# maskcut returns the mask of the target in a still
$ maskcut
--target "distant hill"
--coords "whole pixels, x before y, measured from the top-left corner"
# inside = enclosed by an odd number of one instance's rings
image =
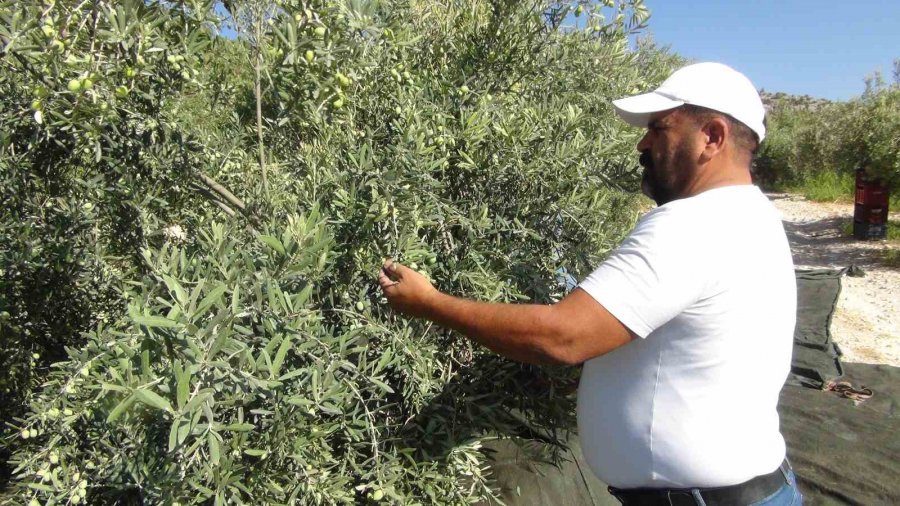
[[[781,92],[774,93],[761,90],[760,95],[767,111],[777,108],[785,108],[797,110],[802,110],[815,111],[832,103],[832,101],[826,99],[811,97],[807,95],[793,95]]]

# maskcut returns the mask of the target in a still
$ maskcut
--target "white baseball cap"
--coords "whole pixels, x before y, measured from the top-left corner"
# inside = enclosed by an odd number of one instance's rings
[[[726,114],[741,122],[755,132],[761,142],[765,136],[765,127],[764,122],[765,110],[758,92],[749,79],[741,73],[724,64],[709,62],[687,65],[676,71],[654,91],[613,101],[614,107],[623,120],[633,126],[646,127],[652,114],[690,104],[706,108]]]

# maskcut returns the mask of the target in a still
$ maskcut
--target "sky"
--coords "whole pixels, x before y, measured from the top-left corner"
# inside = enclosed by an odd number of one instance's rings
[[[900,57],[900,0],[858,0],[839,2],[820,0],[644,0],[652,14],[645,35],[650,34],[659,45],[668,46],[676,53],[695,61],[718,61],[727,64],[746,74],[759,89],[833,100],[847,100],[861,94],[865,90],[864,78],[879,69],[888,81],[892,79],[893,61]],[[233,31],[224,35],[234,37]]]
[[[697,61],[718,61],[729,65],[747,75],[757,87],[770,92],[780,92],[836,100],[846,100],[863,93],[865,76],[879,69],[889,82],[892,78],[894,59],[900,58],[900,0],[859,0],[839,2],[800,0],[761,0],[753,1],[721,0],[644,0],[650,10],[649,31],[658,45],[670,45],[674,52]]]

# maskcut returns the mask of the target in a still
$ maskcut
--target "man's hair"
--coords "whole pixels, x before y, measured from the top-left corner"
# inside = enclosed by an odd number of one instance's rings
[[[737,147],[749,153],[751,160],[758,150],[760,144],[759,139],[756,133],[746,125],[727,114],[716,111],[705,107],[688,104],[682,106],[683,111],[700,123],[704,122],[715,117],[720,117],[724,119],[728,122],[732,137]],[[765,117],[763,121],[764,127],[766,123]]]

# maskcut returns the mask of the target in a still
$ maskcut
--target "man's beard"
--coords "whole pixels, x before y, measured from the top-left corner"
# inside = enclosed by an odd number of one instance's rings
[[[658,159],[654,159],[649,149],[641,152],[639,163],[645,168],[641,185],[643,192],[660,206],[677,199],[684,197],[691,180],[695,163],[694,157],[687,142],[683,142],[670,151],[663,152]]]
[[[645,169],[642,177],[641,186],[643,193],[655,201],[659,207],[674,199],[675,195],[671,183],[660,177],[667,169],[671,169],[671,167],[664,167],[656,168],[649,150],[645,150],[640,155],[639,162]]]

